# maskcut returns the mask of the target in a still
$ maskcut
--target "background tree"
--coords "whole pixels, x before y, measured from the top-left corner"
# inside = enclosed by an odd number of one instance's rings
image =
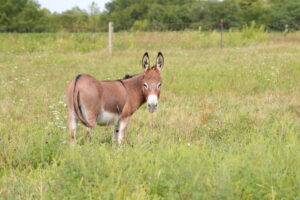
[[[33,32],[40,32],[44,31],[51,32],[63,30],[74,32],[83,31],[107,31],[107,25],[110,20],[114,22],[115,31],[130,30],[134,31],[138,30],[142,31],[161,30],[173,30],[196,29],[209,30],[219,28],[220,19],[225,19],[225,29],[241,29],[242,27],[255,21],[257,25],[264,24],[268,29],[282,31],[288,28],[291,30],[299,30],[300,26],[300,0],[195,0],[113,0],[106,4],[106,10],[101,13],[96,1],[90,5],[88,10],[84,10],[77,7],[65,11],[61,13],[52,13],[46,9],[41,9],[39,4],[33,0],[0,0],[0,31]]]
[[[40,11],[40,5],[34,1],[30,0],[0,0],[0,20],[1,30],[4,31],[16,31],[21,32],[36,31],[40,30],[40,29],[42,25],[44,14],[44,12]]]

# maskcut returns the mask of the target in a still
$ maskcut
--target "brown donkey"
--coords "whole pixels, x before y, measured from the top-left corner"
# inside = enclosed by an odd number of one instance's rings
[[[160,76],[160,72],[164,64],[164,59],[161,52],[158,53],[156,64],[152,67],[150,67],[150,60],[147,51],[142,58],[142,66],[145,72],[132,76],[125,76],[124,79],[116,80],[100,81],[89,75],[79,75],[68,85],[66,93],[66,99],[68,110],[68,120],[71,137],[71,143],[76,144],[76,128],[78,119],[87,127],[87,137],[91,140],[90,132],[97,124],[102,125],[115,125],[114,131],[113,140],[121,144],[125,136],[125,132],[131,116],[139,107],[147,101],[147,107],[149,112],[156,112],[158,105],[158,101],[160,94],[160,89],[162,84],[162,80]]]

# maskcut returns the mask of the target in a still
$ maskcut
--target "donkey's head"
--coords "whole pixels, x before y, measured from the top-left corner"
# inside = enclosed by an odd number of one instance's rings
[[[158,105],[158,101],[160,94],[160,89],[162,85],[162,80],[160,75],[160,71],[162,70],[164,63],[164,58],[161,52],[159,52],[156,60],[156,64],[152,67],[150,67],[150,61],[148,53],[146,52],[143,57],[142,60],[142,66],[145,72],[144,73],[143,82],[142,80],[143,94],[144,96],[147,101],[147,107],[149,112],[155,112],[157,109]]]

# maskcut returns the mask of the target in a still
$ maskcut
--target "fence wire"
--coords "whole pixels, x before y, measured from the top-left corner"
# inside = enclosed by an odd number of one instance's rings
[[[208,31],[221,30],[221,23],[211,23],[193,22],[188,23],[153,23],[137,25],[133,24],[122,24],[114,23],[114,32],[125,31],[174,31],[191,30]],[[10,25],[0,25],[0,32],[22,32],[20,33],[29,32],[57,32],[61,31],[74,32],[108,32],[108,24],[95,25],[97,24],[87,25],[78,24],[74,23],[76,24],[54,25],[49,26],[45,25],[26,24]],[[298,22],[287,22],[265,23],[255,23],[255,27],[262,27],[267,30],[286,31],[296,31],[300,30],[300,21]],[[225,21],[223,24],[224,31],[231,30],[242,30],[243,28],[251,26],[251,24],[230,24]]]

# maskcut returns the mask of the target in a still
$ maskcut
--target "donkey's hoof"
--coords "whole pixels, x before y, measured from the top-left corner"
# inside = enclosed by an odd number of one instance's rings
[[[70,144],[72,147],[76,146],[77,141],[76,140],[72,140],[71,139]]]

